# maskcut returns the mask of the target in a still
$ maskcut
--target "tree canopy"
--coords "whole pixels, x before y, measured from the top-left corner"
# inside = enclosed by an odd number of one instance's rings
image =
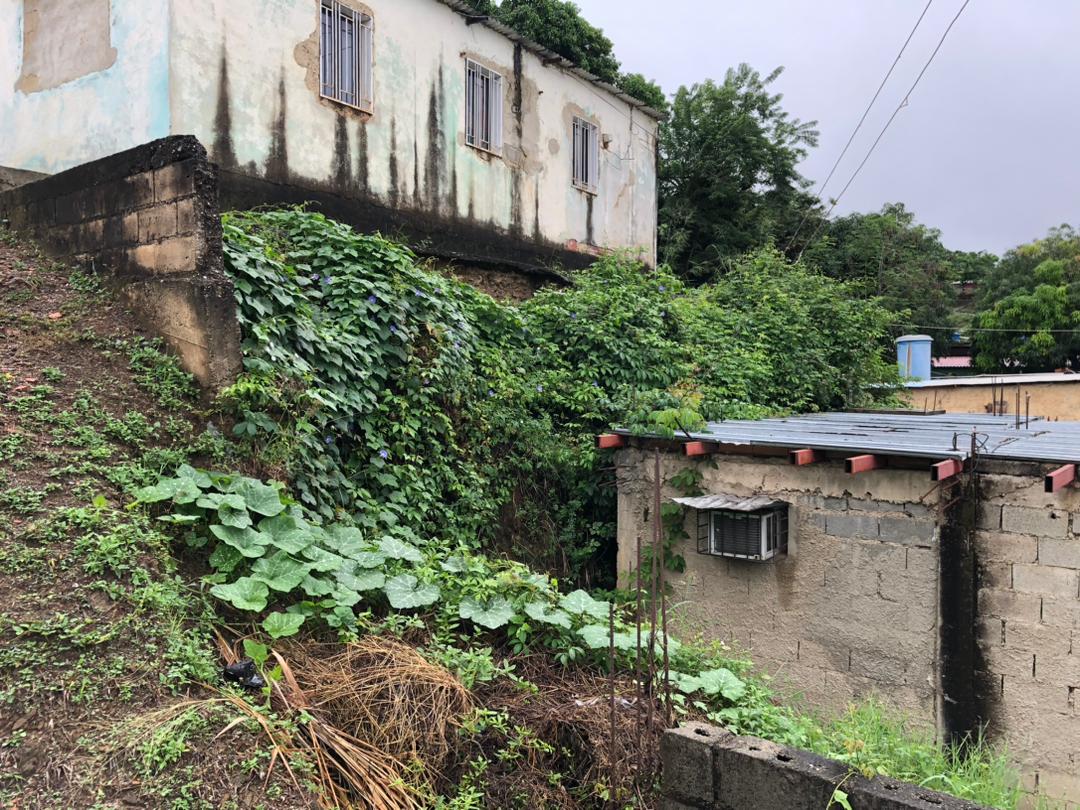
[[[973,343],[977,367],[984,371],[1049,371],[1063,367],[1080,368],[1080,236],[1071,226],[1063,225],[1051,230],[1047,236],[1009,251],[982,282],[974,322],[976,330]]]
[[[781,106],[782,96],[769,88],[782,72],[781,67],[764,77],[745,63],[727,73],[721,84],[710,80],[676,91],[668,120],[660,135],[659,219],[662,259],[690,279],[706,279],[742,253],[770,243],[780,244],[795,230],[804,214],[818,206],[817,199],[807,192],[808,182],[799,173],[796,166],[817,143],[816,123],[792,119]]]

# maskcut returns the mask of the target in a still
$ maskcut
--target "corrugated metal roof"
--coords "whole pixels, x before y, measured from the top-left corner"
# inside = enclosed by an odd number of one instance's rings
[[[718,509],[742,512],[752,512],[782,504],[783,502],[764,496],[741,497],[728,494],[714,494],[697,497],[684,497],[671,499],[676,503],[700,510]]]
[[[834,412],[752,421],[739,420],[709,423],[704,430],[681,435],[678,439],[711,442],[726,445],[768,447],[792,449],[810,448],[819,450],[933,459],[967,459],[971,454],[971,433],[976,432],[978,452],[981,457],[1004,460],[1069,463],[1080,462],[1080,422],[1051,421],[1033,418],[1017,430],[1015,416],[950,413],[940,415]],[[623,435],[632,435],[630,431],[616,430]]]
[[[538,56],[546,65],[555,65],[606,91],[651,118],[658,121],[662,119],[662,114],[640,100],[625,93],[617,87],[602,80],[593,74],[581,68],[572,61],[553,51],[523,36],[508,26],[492,18],[480,14],[468,3],[461,0],[437,0],[441,3],[484,26],[499,33]]]
[[[1068,373],[1030,373],[1026,374],[998,375],[970,375],[938,378],[924,381],[916,381],[905,383],[906,388],[917,388],[959,386],[976,386],[1003,385],[1007,387],[1011,386],[1047,383],[1080,383],[1080,374]]]

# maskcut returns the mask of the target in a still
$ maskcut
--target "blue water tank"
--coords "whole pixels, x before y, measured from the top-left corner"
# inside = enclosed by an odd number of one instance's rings
[[[929,380],[931,376],[931,360],[933,339],[926,335],[907,335],[896,339],[898,364],[900,376],[907,379],[920,381]]]

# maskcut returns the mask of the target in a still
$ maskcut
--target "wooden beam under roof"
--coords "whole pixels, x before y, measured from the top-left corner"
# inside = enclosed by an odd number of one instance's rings
[[[607,449],[620,448],[626,446],[626,437],[617,434],[607,433],[597,436],[596,443],[597,448],[602,449]]]
[[[808,448],[789,450],[789,460],[792,465],[798,466],[802,466],[820,462],[827,460],[824,452]]]
[[[964,465],[962,461],[955,459],[948,459],[931,466],[931,479],[934,481],[942,481],[957,475],[963,471]]]

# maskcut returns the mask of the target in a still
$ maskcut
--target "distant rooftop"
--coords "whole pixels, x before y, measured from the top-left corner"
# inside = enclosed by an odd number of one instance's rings
[[[999,460],[1072,463],[1080,459],[1080,422],[1054,421],[1035,418],[1017,428],[1015,416],[955,413],[941,414],[911,414],[860,412],[835,412],[751,421],[740,420],[709,423],[704,430],[681,435],[680,439],[714,443],[729,449],[743,446],[833,451],[942,460],[949,459],[965,460],[971,456],[971,433],[976,432],[979,457]],[[633,435],[630,431],[616,430],[620,435]]]
[[[906,388],[921,388],[951,386],[968,386],[997,385],[1011,386],[1050,383],[1080,383],[1080,374],[1051,372],[1042,373],[994,374],[955,376],[936,378],[923,381],[914,381],[905,383]]]

